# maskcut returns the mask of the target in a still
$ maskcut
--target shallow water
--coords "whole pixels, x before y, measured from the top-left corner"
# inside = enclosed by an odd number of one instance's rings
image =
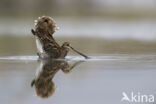
[[[139,94],[156,95],[156,85],[154,79],[156,79],[156,55],[154,54],[128,55],[130,54],[105,54],[101,56],[89,56],[92,58],[87,60],[82,57],[74,56],[68,56],[66,60],[69,64],[79,61],[83,61],[72,69],[69,73],[65,73],[61,70],[58,70],[54,76],[53,81],[55,83],[56,89],[53,95],[47,98],[43,99],[36,95],[35,88],[31,87],[31,83],[35,76],[37,69],[41,64],[41,62],[37,61],[37,56],[22,56],[0,57],[0,98],[1,104],[45,104],[49,103],[58,104],[101,104],[105,103],[110,104],[119,104],[123,103],[123,104],[127,103],[126,101],[122,102],[121,101],[122,96],[122,92],[126,92],[128,94],[132,92],[136,94],[141,93]]]

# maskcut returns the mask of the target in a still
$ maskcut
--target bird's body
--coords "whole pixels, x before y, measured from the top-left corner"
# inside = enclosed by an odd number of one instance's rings
[[[53,34],[56,30],[56,26],[54,20],[49,17],[42,17],[38,19],[35,23],[35,30],[32,30],[32,32],[35,36],[37,49],[38,50],[38,54],[40,58],[64,58],[67,54],[69,50],[64,44],[68,45],[70,44],[66,44],[69,42],[66,42],[61,46],[57,43],[53,37]]]
[[[65,58],[65,57],[69,51],[69,49],[71,49],[80,55],[86,58],[86,59],[89,58],[85,55],[76,50],[72,47],[71,46],[69,42],[64,42],[61,46],[57,43],[53,37],[54,32],[58,29],[57,28],[56,24],[52,18],[43,16],[44,17],[39,17],[38,20],[35,20],[35,27],[34,31],[32,28],[32,32],[35,37],[36,41],[36,44],[38,51],[37,53],[39,57],[43,59],[46,58],[51,58],[49,59],[56,58],[54,59],[59,58]]]

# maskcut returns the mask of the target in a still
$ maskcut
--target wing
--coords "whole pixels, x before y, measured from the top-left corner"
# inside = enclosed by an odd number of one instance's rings
[[[50,56],[52,58],[58,58],[60,55],[60,47],[57,46],[57,45],[50,43],[46,44],[43,46],[44,51],[49,55],[47,56]]]

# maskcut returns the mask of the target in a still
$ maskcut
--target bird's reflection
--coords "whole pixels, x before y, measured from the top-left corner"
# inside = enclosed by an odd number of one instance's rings
[[[41,97],[42,98],[47,98],[54,94],[55,90],[55,82],[54,84],[53,79],[56,74],[59,70],[61,70],[65,73],[69,73],[73,68],[82,62],[84,61],[77,61],[70,65],[69,65],[67,61],[63,60],[57,60],[47,59],[45,60],[40,60],[40,65],[36,72],[36,75],[34,79],[32,80],[31,84],[32,88],[34,86],[37,96]]]

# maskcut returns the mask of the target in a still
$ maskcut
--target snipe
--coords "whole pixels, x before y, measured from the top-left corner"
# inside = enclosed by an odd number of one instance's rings
[[[88,58],[87,56],[74,49],[69,42],[64,42],[61,46],[57,43],[53,37],[54,32],[58,29],[57,28],[55,21],[50,17],[42,16],[43,17],[39,17],[38,20],[35,20],[35,29],[33,29],[31,30],[36,39],[36,43],[38,51],[37,54],[40,58],[65,58],[65,57],[69,51],[70,49],[81,55],[86,58]]]

